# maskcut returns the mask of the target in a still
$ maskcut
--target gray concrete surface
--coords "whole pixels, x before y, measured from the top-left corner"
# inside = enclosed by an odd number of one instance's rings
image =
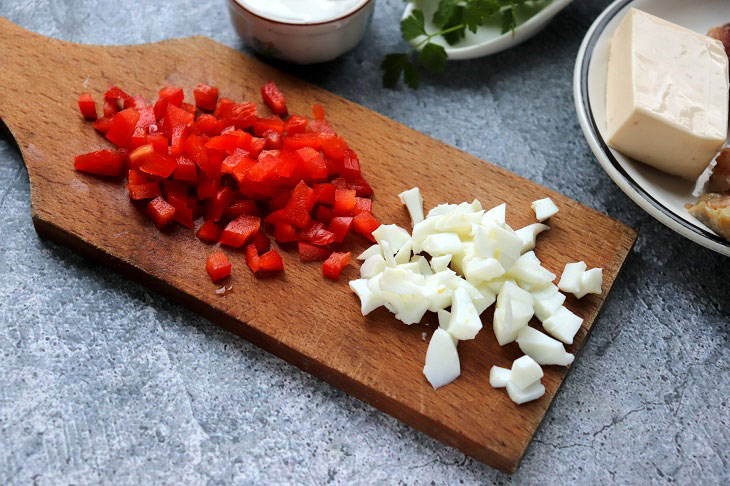
[[[515,475],[507,476],[433,440],[245,342],[180,307],[56,245],[37,238],[30,221],[28,174],[7,137],[0,141],[0,484],[351,484],[362,483],[399,484],[727,484],[730,480],[728,305],[730,270],[728,260],[679,237],[640,211],[603,173],[585,142],[574,115],[571,81],[574,58],[583,34],[607,1],[575,1],[544,33],[516,49],[485,59],[448,65],[448,76],[426,77],[419,92],[382,90],[377,65],[386,51],[403,48],[396,23],[403,2],[378,0],[374,21],[363,44],[340,60],[323,66],[287,69],[340,95],[572,197],[640,229],[639,240],[591,336]],[[231,46],[244,49],[231,27],[221,0],[132,1],[126,0],[1,0],[0,15],[36,32],[72,41],[107,44],[144,42],[194,34],[206,35]]]

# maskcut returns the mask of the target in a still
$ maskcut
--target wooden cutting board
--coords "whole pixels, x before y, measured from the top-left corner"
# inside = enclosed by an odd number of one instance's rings
[[[536,253],[550,271],[559,275],[565,263],[581,260],[604,269],[604,295],[591,295],[579,301],[569,297],[566,306],[586,320],[569,351],[578,353],[637,235],[632,229],[570,199],[424,135],[358,105],[282,73],[258,61],[202,36],[145,45],[108,47],[73,44],[38,36],[0,18],[0,116],[18,143],[30,176],[32,218],[38,234],[62,243],[154,289],[267,350],[439,440],[504,471],[514,471],[565,376],[567,367],[545,367],[545,396],[534,402],[516,407],[503,391],[490,388],[487,375],[492,364],[507,367],[521,354],[515,343],[500,349],[491,331],[492,309],[483,314],[485,327],[475,340],[459,343],[462,375],[453,383],[435,392],[421,373],[429,338],[436,325],[432,315],[423,325],[404,326],[382,308],[366,318],[360,315],[358,299],[347,287],[347,281],[358,276],[359,264],[351,265],[338,283],[322,278],[320,265],[299,263],[296,251],[283,251],[287,271],[277,278],[256,279],[245,265],[242,252],[226,251],[233,262],[232,291],[220,297],[204,270],[205,258],[214,248],[196,239],[190,231],[178,226],[162,233],[129,201],[124,183],[103,180],[73,170],[72,156],[110,146],[78,113],[77,95],[88,90],[99,101],[111,83],[153,101],[160,86],[171,84],[184,87],[188,101],[199,82],[218,86],[222,96],[260,102],[259,89],[264,82],[274,80],[286,96],[291,112],[308,114],[311,103],[322,103],[333,126],[359,154],[364,174],[375,190],[374,211],[379,220],[409,227],[408,217],[396,194],[415,185],[422,189],[427,209],[442,202],[459,202],[479,198],[486,207],[508,202],[508,223],[516,228],[535,221],[529,203],[538,198],[553,197],[561,211],[550,220],[551,230],[541,235]],[[356,254],[367,246],[361,237],[349,240]]]

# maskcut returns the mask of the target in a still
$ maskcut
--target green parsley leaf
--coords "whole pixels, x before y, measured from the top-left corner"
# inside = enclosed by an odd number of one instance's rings
[[[403,75],[405,83],[412,89],[415,90],[419,87],[419,74],[417,70],[413,64],[409,60],[403,67]]]
[[[440,73],[443,72],[447,58],[447,54],[444,48],[440,45],[429,42],[423,48],[419,54],[418,60],[425,68],[432,72]]]
[[[473,33],[476,33],[478,27],[485,24],[489,18],[498,13],[501,7],[499,0],[469,0],[466,4],[464,14],[464,22],[469,30]]]
[[[440,0],[438,7],[435,13],[434,13],[432,22],[436,27],[444,28],[449,21],[452,17],[456,6],[456,0]]]
[[[386,56],[381,63],[380,67],[383,72],[383,85],[387,88],[394,89],[396,86],[400,78],[406,64],[411,64],[407,54],[403,53],[393,53]]]
[[[422,35],[426,35],[424,24],[425,20],[422,11],[418,9],[414,9],[411,14],[411,15],[404,19],[400,22],[402,36],[404,40],[408,41]]]
[[[465,9],[463,6],[459,5],[455,7],[451,17],[443,27],[443,30],[454,28],[456,29],[442,35],[449,45],[453,45],[460,41],[465,35],[464,15]]]
[[[502,13],[501,26],[501,33],[503,34],[507,32],[512,31],[516,26],[516,24],[513,13],[513,8],[512,7],[505,9]]]

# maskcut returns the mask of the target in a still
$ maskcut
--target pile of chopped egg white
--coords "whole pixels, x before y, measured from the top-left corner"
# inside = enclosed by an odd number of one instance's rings
[[[575,357],[566,351],[562,343],[571,344],[583,320],[563,306],[566,297],[558,290],[573,293],[579,298],[590,293],[601,294],[602,270],[598,268],[588,270],[584,262],[568,263],[557,286],[553,282],[556,276],[543,267],[533,251],[538,234],[550,228],[542,222],[559,212],[557,207],[549,197],[532,203],[538,222],[514,231],[505,221],[506,203],[485,211],[478,200],[456,204],[442,204],[431,209],[424,219],[423,200],[417,187],[399,194],[409,212],[413,226],[412,233],[395,225],[382,225],[372,233],[377,243],[361,254],[361,278],[350,282],[350,288],[360,297],[362,314],[366,315],[383,305],[399,320],[408,325],[419,323],[427,311],[438,313],[439,328],[432,335],[426,355],[424,374],[435,389],[448,384],[460,375],[460,363],[457,348],[458,341],[474,339],[482,327],[481,313],[496,302],[492,329],[500,346],[516,341],[525,356],[515,360],[510,370],[493,366],[490,373],[490,384],[494,387],[506,387],[509,397],[517,404],[537,399],[544,394],[542,365],[569,365]],[[527,325],[534,314],[551,337]]]

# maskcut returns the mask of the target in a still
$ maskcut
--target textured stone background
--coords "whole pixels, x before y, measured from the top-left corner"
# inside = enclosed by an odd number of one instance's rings
[[[380,0],[364,43],[340,60],[323,66],[287,69],[329,90],[592,206],[640,230],[638,242],[584,349],[517,472],[512,478],[462,455],[241,340],[180,307],[36,235],[30,221],[28,177],[20,157],[6,137],[0,143],[0,484],[84,484],[352,483],[471,484],[729,483],[730,479],[729,336],[728,290],[730,282],[729,260],[677,236],[639,210],[603,173],[584,141],[575,117],[572,94],[572,68],[581,37],[608,1],[575,1],[544,33],[520,47],[489,58],[448,65],[448,76],[426,78],[419,92],[382,90],[377,65],[387,51],[404,48],[397,29],[401,0]],[[106,44],[140,43],[199,33],[245,51],[231,27],[222,0],[133,1],[129,0],[1,0],[0,14],[33,31],[71,41]]]

